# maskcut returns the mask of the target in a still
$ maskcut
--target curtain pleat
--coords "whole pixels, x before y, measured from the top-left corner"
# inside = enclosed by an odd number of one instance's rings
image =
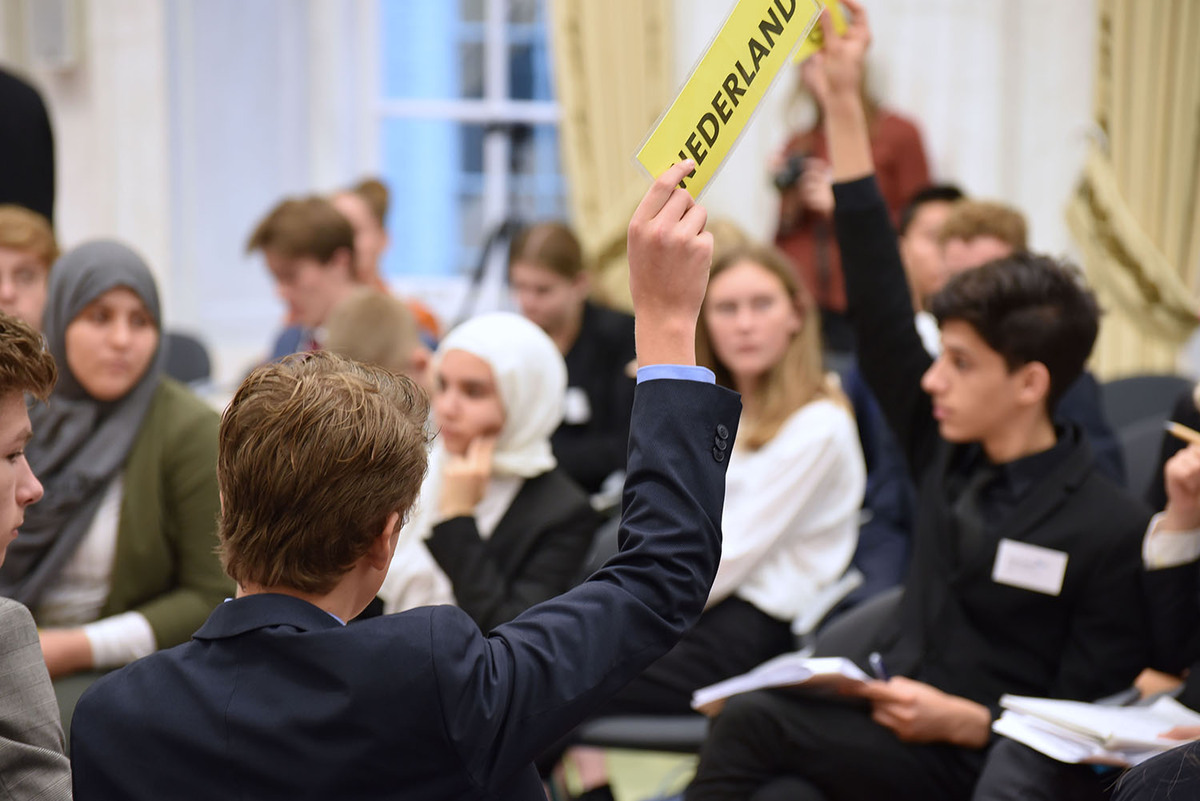
[[[1098,0],[1098,35],[1093,116],[1099,129],[1080,182],[1067,210],[1068,222],[1083,253],[1084,266],[1107,311],[1094,357],[1096,371],[1106,378],[1137,373],[1174,371],[1180,347],[1196,328],[1200,297],[1200,4],[1191,0]]]
[[[556,87],[562,112],[560,135],[563,168],[567,178],[572,221],[593,271],[594,294],[603,301],[622,306],[629,306],[625,242],[628,220],[648,184],[648,178],[633,162],[633,155],[647,131],[669,102],[674,89],[671,71],[671,6],[670,0],[607,0],[603,2],[553,0],[550,4]]]

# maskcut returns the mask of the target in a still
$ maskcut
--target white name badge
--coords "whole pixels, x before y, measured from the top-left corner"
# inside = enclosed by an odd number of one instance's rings
[[[1053,549],[1003,538],[998,547],[992,574],[993,580],[998,583],[1055,596],[1060,595],[1068,561],[1068,554]]]
[[[564,422],[570,425],[580,425],[588,423],[591,419],[592,413],[586,392],[581,387],[568,387],[564,399]]]

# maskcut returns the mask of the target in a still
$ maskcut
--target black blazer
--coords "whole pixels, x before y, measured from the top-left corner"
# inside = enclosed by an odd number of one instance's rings
[[[629,314],[605,308],[589,302],[585,304],[580,333],[575,343],[565,357],[569,391],[582,391],[587,398],[587,420],[571,421],[572,404],[568,404],[568,416],[551,438],[552,447],[562,469],[590,494],[598,491],[606,477],[615,471],[625,469],[635,379],[629,374],[629,366],[636,358],[634,339],[634,318]]]
[[[999,528],[988,527],[986,547],[960,567],[951,557],[950,491],[980,462],[979,445],[953,445],[940,438],[928,397],[919,384],[931,361],[914,329],[906,281],[886,208],[873,177],[835,186],[835,219],[862,370],[908,460],[919,490],[912,563],[884,657],[900,672],[996,709],[1001,693],[1093,700],[1125,688],[1148,662],[1149,648],[1141,583],[1141,543],[1150,515],[1141,503],[1098,472],[1086,441],[1076,427],[1066,429],[1069,451]],[[1061,592],[1056,596],[996,583],[991,576],[1001,538],[1046,547],[1069,554]]]
[[[718,565],[726,460],[714,458],[714,440],[730,445],[741,408],[734,392],[691,381],[655,380],[640,385],[635,401],[620,553],[582,585],[537,606],[485,636],[466,613],[452,606],[426,607],[344,626],[316,606],[286,595],[254,595],[222,603],[189,643],[148,656],[100,679],[83,695],[76,709],[71,736],[75,799],[206,801],[217,798],[292,801],[308,799],[539,799],[546,796],[531,761],[670,648],[701,614]]]
[[[510,620],[533,605],[566,591],[575,583],[600,521],[583,491],[558,468],[525,481],[489,539],[481,539],[473,517],[456,517],[435,526],[425,544],[452,583],[458,605],[485,631]]]

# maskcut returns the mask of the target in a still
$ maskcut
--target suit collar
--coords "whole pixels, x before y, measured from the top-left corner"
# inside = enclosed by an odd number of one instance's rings
[[[202,640],[214,640],[237,636],[258,629],[286,626],[302,632],[338,628],[342,625],[335,617],[311,603],[291,596],[278,594],[256,594],[226,601],[217,607],[193,637]]]
[[[1092,471],[1094,464],[1093,454],[1086,438],[1080,428],[1073,424],[1063,424],[1060,434],[1060,445],[1066,444],[1057,456],[1057,464],[1045,471],[1042,478],[1021,502],[1016,513],[1004,527],[1006,536],[1016,539],[1062,505],[1063,500],[1077,489]],[[1051,450],[1058,451],[1059,446]]]
[[[1037,461],[1039,455],[1045,463],[1040,465],[1040,480],[1027,493],[997,531],[988,528],[989,536],[1020,540],[1031,529],[1060,508],[1064,500],[1084,482],[1093,470],[1093,454],[1082,429],[1073,423],[1060,423],[1058,429],[1059,441],[1051,451],[1032,457]],[[989,569],[995,554],[994,548],[979,548],[973,558],[960,565],[955,565],[950,558],[954,529],[947,524],[939,528],[938,554],[946,563],[946,568],[956,581],[975,581],[979,571]],[[965,465],[977,465],[979,461],[986,459],[979,445],[973,444],[964,448],[950,464]]]

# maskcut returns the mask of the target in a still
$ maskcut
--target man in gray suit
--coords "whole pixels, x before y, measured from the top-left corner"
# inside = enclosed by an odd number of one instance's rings
[[[71,778],[57,706],[31,614],[24,606],[10,599],[0,598],[0,801],[54,801],[71,798]],[[27,392],[45,401],[57,377],[53,359],[43,347],[42,338],[30,326],[0,312],[0,449],[0,541],[0,565],[23,520],[25,508],[40,499],[44,491],[25,459],[23,450],[32,433],[25,400]]]

